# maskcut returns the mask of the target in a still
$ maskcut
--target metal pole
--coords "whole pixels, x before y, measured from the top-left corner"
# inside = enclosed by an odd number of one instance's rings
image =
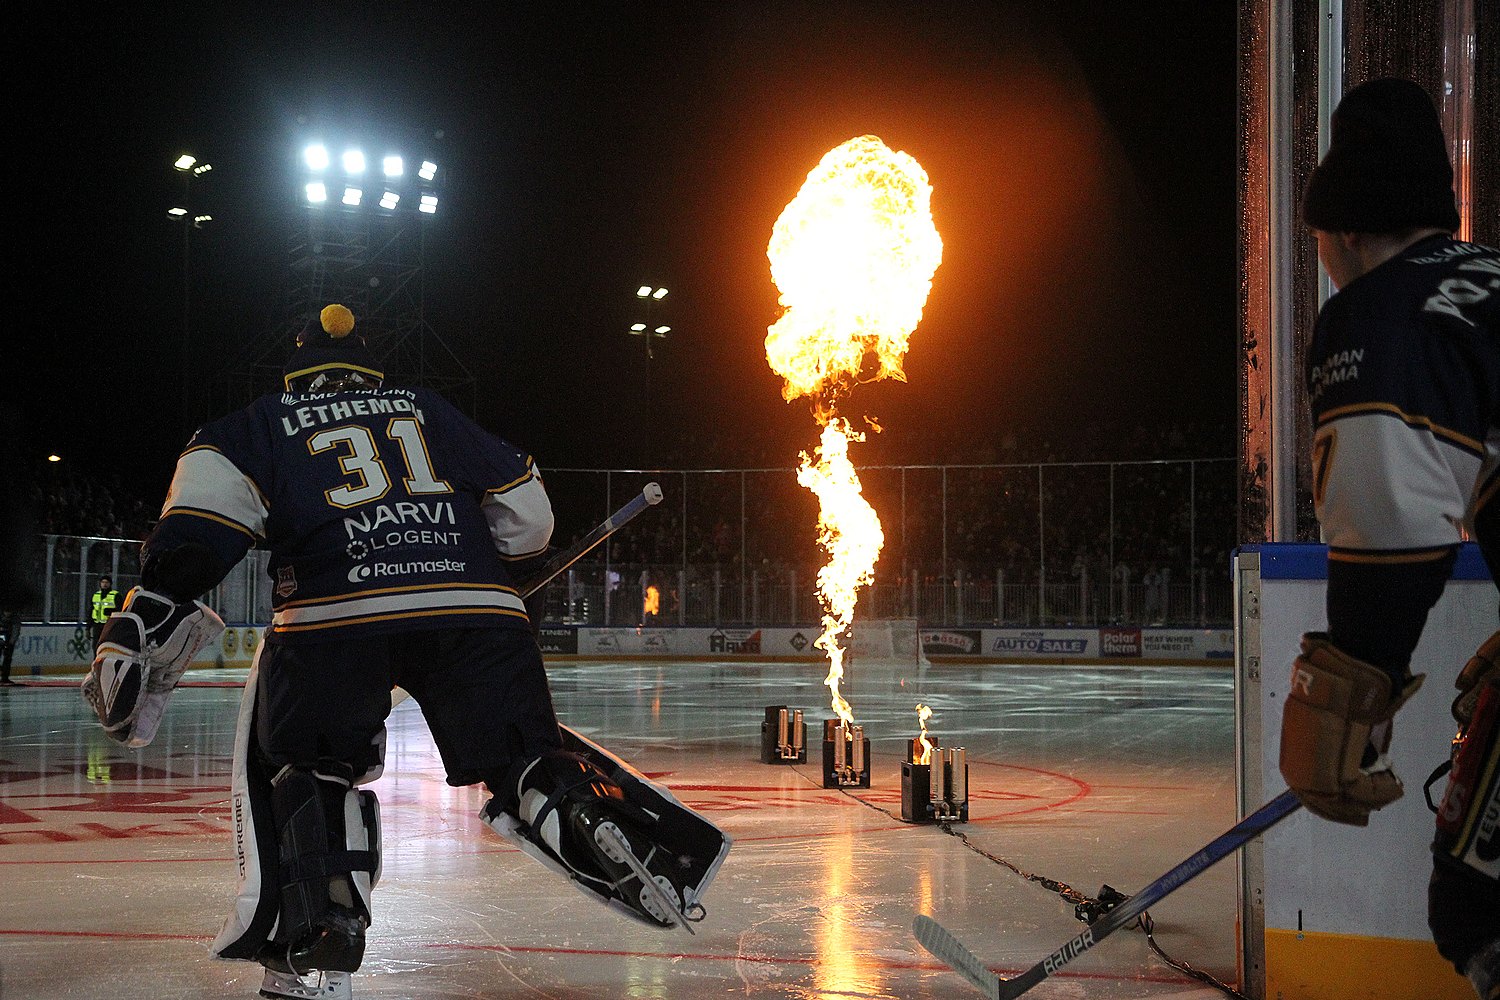
[[[182,216],[183,232],[183,303],[181,413],[181,423],[185,442],[194,429],[191,413],[190,388],[192,380],[190,338],[190,288],[191,284],[190,257],[190,234],[193,226],[194,210],[190,195],[191,169],[184,172],[184,195],[186,214]]]
[[[1196,535],[1196,459],[1190,462],[1190,518],[1189,522],[1190,544],[1190,603],[1190,607],[1196,605],[1198,593]]]
[[[605,552],[603,587],[604,591],[603,604],[603,623],[606,628],[611,624],[611,609],[612,601],[610,544],[607,539],[604,546]],[[606,515],[614,509],[611,493],[612,483],[612,474],[606,470],[606,496],[605,509]]]
[[[1045,556],[1044,505],[1043,497],[1044,489],[1044,466],[1038,463],[1038,539],[1039,543],[1038,566],[1038,623],[1043,626],[1046,622],[1046,579]]]
[[[46,536],[46,552],[45,561],[46,579],[44,590],[43,620],[48,623],[53,622],[53,600],[56,536],[50,534]]]
[[[687,597],[688,545],[687,514],[687,491],[688,475],[686,469],[682,473],[682,501],[681,506],[682,526],[682,551],[680,580],[678,600],[679,610],[679,625],[685,624],[685,608]]]
[[[901,466],[901,518],[902,540],[902,578],[909,578],[911,571],[909,565],[909,551],[907,529],[907,504],[906,499],[907,467]],[[911,615],[915,615],[914,609]]]
[[[1295,399],[1298,362],[1295,354],[1294,279],[1295,266],[1294,183],[1294,55],[1293,4],[1288,0],[1272,1],[1269,46],[1269,84],[1270,126],[1269,170],[1270,325],[1271,379],[1270,383],[1271,439],[1271,502],[1272,541],[1295,541],[1297,527],[1296,516],[1297,432],[1295,414]]]
[[[1108,581],[1109,603],[1109,613],[1111,621],[1117,621],[1115,583],[1116,578],[1115,537],[1115,463],[1111,462],[1109,468],[1109,576]]]
[[[942,557],[941,580],[943,587],[943,601],[942,612],[944,625],[950,624],[948,589],[949,580],[948,547],[947,481],[947,467],[943,466],[941,470],[942,524]]]
[[[740,474],[741,509],[740,513],[741,541],[740,580],[740,597],[739,618],[743,624],[746,620],[746,561],[747,557],[746,546],[747,521],[746,508],[746,473],[742,470]]]

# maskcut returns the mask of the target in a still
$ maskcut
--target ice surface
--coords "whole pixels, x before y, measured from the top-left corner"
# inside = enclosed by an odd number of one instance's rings
[[[355,977],[355,996],[371,998],[679,998],[732,995],[771,998],[951,998],[980,995],[918,946],[909,929],[915,911],[931,913],[1003,976],[1030,966],[1082,929],[1068,904],[933,827],[900,823],[900,764],[919,700],[934,707],[930,728],[939,743],[969,749],[972,822],[958,827],[976,847],[1093,896],[1105,882],[1127,893],[1143,885],[1234,823],[1232,677],[1228,669],[962,665],[853,668],[846,690],[872,742],[873,788],[852,795],[820,787],[820,721],[828,715],[819,666],[741,662],[554,663],[549,670],[560,717],[656,778],[729,831],[737,841],[706,900],[709,914],[696,935],[654,930],[610,914],[513,849],[477,820],[483,790],[448,788],[418,707],[408,700],[391,715],[386,775],[372,786],[381,798],[386,850],[365,966]],[[254,997],[260,968],[211,960],[206,951],[234,896],[226,789],[240,673],[190,674],[153,747],[131,752],[109,741],[92,721],[72,682],[0,689],[0,999]],[[1207,998],[1221,995],[1188,980],[1152,955],[1142,934],[1121,931],[1027,995],[1039,998]],[[1235,875],[1227,861],[1154,908],[1157,939],[1170,953],[1225,980],[1234,980]],[[809,723],[809,764],[793,768],[759,764],[759,729],[765,705],[803,707]]]

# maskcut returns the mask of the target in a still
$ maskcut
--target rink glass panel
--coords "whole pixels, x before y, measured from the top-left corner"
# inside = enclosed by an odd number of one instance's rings
[[[928,627],[974,625],[1022,627],[1127,623],[1213,626],[1230,621],[1228,558],[1234,543],[1235,462],[1219,460],[963,466],[872,466],[859,469],[864,494],[880,518],[885,539],[872,586],[861,596],[861,618],[915,618]],[[816,575],[826,556],[817,543],[817,501],[789,468],[741,470],[542,470],[555,515],[554,552],[566,550],[654,481],[664,497],[554,580],[540,597],[545,620],[552,625],[677,626],[815,625],[822,613],[815,594]],[[39,535],[30,558],[36,598],[25,608],[26,621],[82,622],[99,575],[111,574],[122,594],[139,581],[139,540]],[[271,592],[264,551],[252,551],[206,599],[231,624],[264,624],[269,620]],[[647,606],[655,587],[655,612]]]

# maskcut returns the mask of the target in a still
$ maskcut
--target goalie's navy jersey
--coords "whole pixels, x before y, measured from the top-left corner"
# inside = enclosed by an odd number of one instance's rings
[[[192,542],[210,547],[223,567],[232,567],[257,539],[269,547],[273,618],[266,641],[289,643],[325,641],[355,635],[451,626],[530,627],[510,567],[543,553],[553,525],[551,507],[531,457],[482,429],[429,389],[382,388],[322,394],[269,394],[242,410],[202,427],[181,455],[159,524],[145,544],[143,558]]]
[[[1308,357],[1307,384],[1314,422],[1314,500],[1331,559],[1358,562],[1408,563],[1446,558],[1494,490],[1500,428],[1500,255],[1494,249],[1441,236],[1426,239],[1353,281],[1328,300],[1319,316]]]

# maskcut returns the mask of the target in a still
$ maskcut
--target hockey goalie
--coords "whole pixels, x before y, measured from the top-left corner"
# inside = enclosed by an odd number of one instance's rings
[[[239,883],[234,909],[211,948],[214,956],[263,964],[263,997],[348,998],[362,959],[382,857],[378,801],[366,785],[380,775],[392,688],[405,688],[422,706],[451,785],[484,784],[492,794],[479,818],[598,901],[657,928],[685,927],[704,916],[703,897],[731,845],[722,831],[598,746],[559,726],[524,601],[516,589],[547,549],[554,519],[540,475],[531,457],[479,427],[430,390],[386,387],[378,361],[354,330],[350,310],[331,304],[308,323],[285,370],[284,390],[201,428],[180,457],[160,521],[142,548],[142,583],[105,627],[83,694],[111,737],[132,747],[149,744],[186,665],[222,625],[198,598],[215,586],[258,540],[269,548],[274,614],[247,682],[237,723],[232,791]],[[444,530],[380,533],[377,557],[373,530],[415,511]]]

